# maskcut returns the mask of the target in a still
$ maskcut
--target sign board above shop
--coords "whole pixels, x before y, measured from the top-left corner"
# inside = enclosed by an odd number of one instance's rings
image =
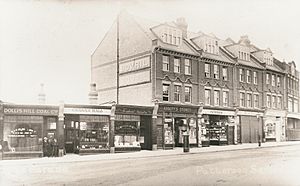
[[[23,106],[7,106],[9,107],[4,107],[3,111],[5,115],[34,115],[51,116],[58,116],[59,110],[55,108],[47,108],[37,107],[31,106],[33,107]]]
[[[198,108],[185,107],[175,106],[161,106],[160,104],[158,112],[163,112],[178,113],[183,113],[194,114],[198,112]]]
[[[234,116],[235,114],[235,112],[233,111],[219,110],[207,109],[203,109],[203,110],[202,114],[213,115],[219,115],[230,116]]]
[[[111,110],[110,109],[106,109],[90,108],[64,108],[64,114],[71,114],[88,115],[109,115],[111,114]]]

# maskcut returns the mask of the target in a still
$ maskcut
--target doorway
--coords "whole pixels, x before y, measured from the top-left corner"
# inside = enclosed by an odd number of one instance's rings
[[[175,118],[174,131],[174,137],[175,143],[175,147],[182,147],[183,145],[183,132],[187,131],[188,126],[185,118]]]
[[[140,127],[140,139],[141,149],[144,150],[152,150],[152,129],[151,125],[152,119],[151,121],[151,116],[141,116]]]

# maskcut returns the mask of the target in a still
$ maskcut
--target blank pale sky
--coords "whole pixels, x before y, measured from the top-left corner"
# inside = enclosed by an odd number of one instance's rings
[[[58,103],[61,99],[68,103],[87,103],[90,79],[90,56],[102,39],[112,24],[120,10],[125,8],[130,14],[159,22],[166,22],[175,20],[179,17],[185,17],[191,31],[202,31],[206,33],[213,33],[218,37],[222,39],[229,37],[237,41],[241,35],[248,35],[252,43],[263,49],[269,47],[278,59],[288,61],[294,60],[300,68],[300,28],[299,23],[300,13],[299,9],[300,2],[289,0],[282,1],[270,0],[227,0],[171,1],[173,0],[157,1],[87,1],[5,1],[0,0],[0,100],[17,103],[36,103],[41,83],[44,83],[47,103]]]

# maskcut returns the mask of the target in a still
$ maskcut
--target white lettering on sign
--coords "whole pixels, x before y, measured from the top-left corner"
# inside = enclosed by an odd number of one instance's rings
[[[150,70],[148,69],[149,70],[139,71],[140,72],[126,74],[120,75],[120,86],[124,86],[136,84],[146,82],[150,82]]]
[[[215,110],[203,109],[203,114],[216,115],[225,115],[230,116],[231,115],[232,116],[236,113],[233,111],[227,111]]]
[[[17,114],[34,115],[58,115],[58,108],[57,110],[51,109],[47,109],[31,108],[4,108],[4,113],[7,114]]]
[[[128,62],[122,63],[120,65],[120,73],[132,72],[133,71],[139,70],[145,68],[150,67],[150,56],[148,56],[138,59],[134,59]]]
[[[97,115],[109,115],[111,114],[111,110],[109,109],[102,109],[86,108],[64,108],[64,114],[80,114]]]

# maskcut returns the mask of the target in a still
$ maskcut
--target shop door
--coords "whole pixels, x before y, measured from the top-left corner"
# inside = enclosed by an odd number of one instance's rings
[[[227,131],[227,135],[228,145],[233,145],[234,143],[234,126],[228,126]]]
[[[140,131],[140,137],[141,149],[144,150],[151,150],[152,148],[152,136],[151,120],[151,116],[141,116]]]

